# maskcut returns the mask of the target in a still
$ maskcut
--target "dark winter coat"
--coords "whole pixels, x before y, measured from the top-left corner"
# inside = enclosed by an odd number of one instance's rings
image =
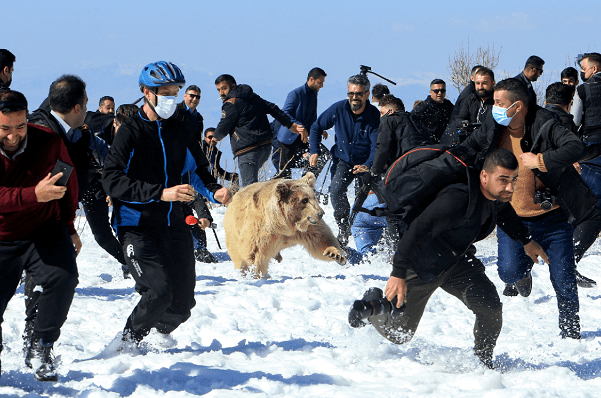
[[[225,100],[222,107],[222,118],[215,130],[214,135],[217,140],[221,140],[231,134],[230,143],[234,157],[238,156],[260,146],[272,144],[273,133],[267,118],[267,113],[288,128],[293,124],[290,118],[274,104],[263,99],[252,91],[250,86],[242,84],[237,86],[230,91]]]
[[[545,109],[553,113],[554,117],[559,121],[561,125],[569,130],[575,134],[577,134],[577,128],[574,122],[574,116],[567,112],[562,108],[558,105],[552,104],[546,104]]]
[[[208,145],[204,139],[201,142],[201,147],[209,162],[211,170],[213,170],[213,175],[215,176],[222,177],[227,180],[231,180],[233,174],[225,171],[220,165],[222,153],[217,147],[212,147]]]
[[[461,106],[464,100],[468,98],[471,94],[475,94],[476,92],[475,88],[475,84],[474,82],[470,80],[470,81],[467,85],[461,92],[456,101],[454,105],[453,112],[452,112],[450,120],[454,120],[461,108]]]
[[[523,83],[527,89],[529,96],[529,106],[531,107],[538,104],[537,100],[537,96],[536,93],[533,88],[532,83],[524,74],[522,71],[521,73],[516,76],[515,77],[515,78]]]
[[[374,159],[377,142],[380,113],[376,107],[367,102],[365,109],[357,118],[352,112],[349,101],[345,99],[335,103],[319,116],[317,120],[312,126],[309,139],[311,154],[320,153],[320,145],[323,131],[334,127],[335,133],[335,144],[331,149],[332,156],[345,162],[350,165],[364,165],[371,167]]]
[[[81,201],[85,193],[91,190],[96,192],[101,190],[100,177],[100,173],[105,157],[108,152],[108,146],[101,138],[97,137],[88,130],[83,128],[79,130],[81,133],[81,137],[73,143],[69,140],[61,125],[52,114],[43,109],[38,109],[29,115],[29,122],[33,124],[49,128],[60,136],[68,150],[69,156],[73,163],[77,175],[79,190],[79,200]]]
[[[160,201],[164,189],[182,184],[182,176],[190,171],[192,175],[191,183],[200,193],[209,198],[221,187],[210,173],[207,160],[198,142],[188,133],[187,126],[175,117],[151,122],[141,109],[135,116],[127,120],[122,124],[105,161],[102,184],[106,192],[113,200],[116,226],[138,226],[148,228],[161,228],[184,223],[182,203]],[[201,183],[206,187],[206,192],[202,190]]]
[[[114,137],[114,126],[113,122],[116,116],[110,114],[106,114],[98,111],[93,112],[88,110],[84,123],[89,129],[92,133],[105,141],[109,145],[111,145]]]
[[[530,108],[526,120],[526,130],[521,142],[521,146],[524,152],[542,153],[547,173],[537,169],[533,170],[534,174],[546,187],[550,188],[561,208],[569,216],[569,222],[575,225],[591,217],[595,211],[596,198],[572,165],[585,157],[585,146],[574,134],[559,123],[550,111],[535,106]],[[491,114],[487,118],[482,126],[471,134],[461,145],[465,146],[478,152],[481,162],[487,154],[498,147],[499,135],[504,127],[497,124]]]
[[[182,102],[177,105],[176,110],[173,116],[187,124],[191,134],[195,137],[198,142],[203,141],[204,121],[202,116],[196,108],[193,114],[183,100]]]
[[[530,241],[528,231],[515,212],[509,202],[492,201],[485,198],[480,189],[479,173],[473,168],[470,172],[469,182],[453,184],[441,190],[436,197],[410,225],[399,242],[398,248],[393,258],[393,269],[391,276],[405,278],[407,270],[411,269],[426,283],[431,281],[469,252],[475,253],[474,243],[484,239],[492,232],[497,225],[513,239],[525,245]]]
[[[494,102],[492,97],[484,101],[474,93],[467,98],[462,102],[461,107],[454,118],[452,117],[441,139],[441,143],[448,144],[456,144],[462,142],[469,133],[469,131],[459,132],[462,128],[462,123],[466,121],[471,124],[479,123],[483,123],[489,113],[491,113]]]
[[[430,137],[426,136],[416,129],[410,117],[410,114],[406,112],[395,112],[380,118],[376,151],[372,167],[371,172],[377,174],[381,174],[397,159],[406,152],[418,146],[431,144]]]
[[[411,117],[417,128],[424,134],[430,136],[433,143],[439,143],[442,136],[450,120],[451,114],[453,110],[453,104],[446,98],[443,103],[439,103],[433,100],[430,95],[426,100],[418,105],[411,113]]]

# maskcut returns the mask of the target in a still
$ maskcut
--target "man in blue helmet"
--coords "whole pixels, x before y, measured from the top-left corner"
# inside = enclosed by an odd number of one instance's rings
[[[103,177],[103,187],[113,200],[115,219],[115,227],[138,291],[142,297],[127,320],[123,333],[123,341],[138,345],[154,326],[159,333],[168,334],[189,318],[194,304],[195,270],[192,236],[185,222],[182,210],[183,202],[194,200],[195,190],[212,201],[227,204],[231,201],[231,193],[225,188],[220,186],[209,172],[207,160],[194,136],[187,131],[187,125],[173,116],[177,103],[177,94],[186,82],[179,68],[172,63],[161,61],[146,65],[140,74],[139,86],[144,95],[144,104],[135,116],[126,120],[120,127],[105,162]],[[209,224],[208,219],[202,219],[198,222],[204,230]],[[190,184],[182,184],[182,177],[190,173]]]

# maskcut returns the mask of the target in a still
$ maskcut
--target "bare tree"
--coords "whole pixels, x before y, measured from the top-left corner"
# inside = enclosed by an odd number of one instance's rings
[[[471,69],[476,65],[481,65],[493,69],[498,65],[502,47],[497,53],[495,50],[493,42],[492,49],[490,45],[485,47],[479,46],[474,53],[470,53],[469,41],[468,37],[467,51],[464,47],[462,42],[459,51],[455,51],[453,58],[449,57],[449,64],[447,68],[450,74],[453,85],[460,92],[469,84]]]

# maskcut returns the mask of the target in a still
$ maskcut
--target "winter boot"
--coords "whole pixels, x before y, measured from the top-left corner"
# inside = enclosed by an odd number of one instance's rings
[[[519,293],[515,285],[516,284],[506,284],[505,289],[504,287],[503,294],[504,296],[513,297],[518,296]]]
[[[474,350],[474,354],[478,357],[482,364],[488,368],[489,369],[494,370],[495,368],[493,361],[493,349],[489,348],[481,348],[475,347]]]
[[[339,228],[339,232],[337,238],[341,246],[343,247],[348,245],[348,241],[351,234],[350,228],[349,221],[346,217],[341,219],[337,219],[336,221],[338,225]]]
[[[579,316],[575,315],[570,317],[566,316],[560,314],[559,321],[560,334],[563,339],[568,338],[574,339],[578,340],[581,339],[580,327],[580,323]]]
[[[33,369],[35,379],[39,381],[58,381],[58,375],[55,368],[53,351],[53,343],[47,343],[40,339],[33,339],[26,356],[25,360],[25,364],[29,367]]]
[[[32,344],[33,331],[34,327],[34,321],[32,320],[26,320],[26,322],[22,337],[23,339],[23,352],[26,356],[28,352],[28,351]]]
[[[216,258],[205,248],[199,248],[194,251],[194,254],[197,261],[207,263],[216,263],[218,262]]]
[[[596,286],[596,281],[584,276],[577,271],[575,270],[576,281],[579,287],[586,288],[592,288]]]
[[[527,297],[531,294],[532,286],[532,276],[531,271],[528,271],[526,275],[515,284],[515,287],[520,295],[523,297]]]

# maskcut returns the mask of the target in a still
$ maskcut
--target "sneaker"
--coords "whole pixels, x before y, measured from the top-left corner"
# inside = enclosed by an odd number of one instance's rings
[[[25,363],[28,367],[32,368],[34,373],[34,378],[39,381],[58,381],[58,375],[55,368],[53,351],[53,343],[46,343],[41,339],[36,339],[32,341],[26,356]]]
[[[584,276],[577,271],[575,270],[576,281],[578,286],[584,288],[592,288],[596,286],[596,281],[593,280]]]
[[[506,284],[504,291],[503,289],[503,294],[504,296],[513,297],[518,296],[519,293],[515,285],[516,284]]]
[[[207,263],[215,263],[219,262],[217,260],[207,249],[203,248],[199,248],[195,250],[195,257],[197,261]]]
[[[532,275],[530,271],[527,274],[515,284],[515,286],[519,294],[523,297],[527,297],[531,294],[532,286]]]

